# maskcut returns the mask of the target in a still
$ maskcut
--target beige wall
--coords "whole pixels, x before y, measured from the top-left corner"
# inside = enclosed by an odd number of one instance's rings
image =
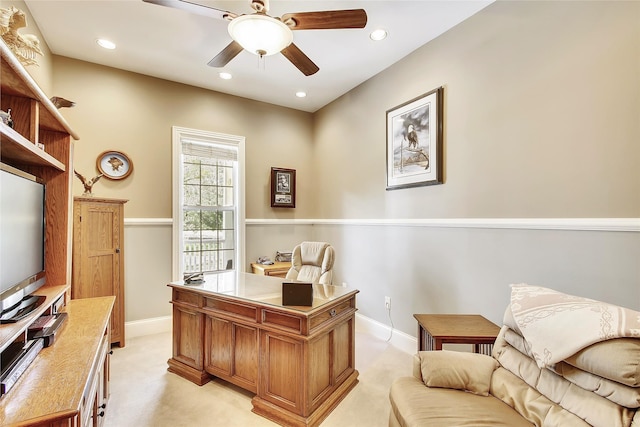
[[[314,213],[313,178],[308,171],[311,160],[310,147],[312,143],[311,114],[261,103],[155,78],[63,57],[55,56],[54,88],[59,95],[77,102],[75,107],[64,110],[64,114],[80,137],[75,148],[75,168],[87,177],[97,173],[96,158],[106,150],[124,151],[134,163],[134,171],[127,179],[118,181],[101,180],[94,186],[94,193],[102,196],[129,199],[125,209],[127,217],[142,218],[170,218],[172,190],[171,177],[171,126],[178,126],[242,136],[246,137],[246,217],[275,218],[309,217]],[[270,209],[269,183],[271,166],[297,169],[298,201],[296,209]],[[73,189],[76,196],[82,192],[82,187],[77,180]]]
[[[512,217],[562,218],[567,217],[640,217],[640,24],[640,2],[496,2],[320,111],[315,117],[316,165],[320,170],[334,164],[336,170],[318,183],[319,217],[391,218]],[[439,86],[444,86],[444,185],[385,192],[385,111]]]

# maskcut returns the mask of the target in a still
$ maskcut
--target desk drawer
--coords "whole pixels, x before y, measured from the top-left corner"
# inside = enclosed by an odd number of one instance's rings
[[[310,320],[310,333],[317,329],[331,323],[333,319],[339,317],[343,313],[354,308],[354,298],[349,300],[345,301],[338,305],[327,309],[313,316]]]
[[[234,317],[255,322],[258,320],[257,314],[258,312],[258,308],[253,306],[212,298],[205,298],[204,308],[214,310],[219,313],[228,315]]]
[[[197,308],[202,307],[202,296],[198,294],[191,292],[185,292],[174,289],[173,294],[173,301]]]
[[[302,318],[292,315],[267,309],[262,309],[262,324],[266,326],[270,326],[284,331],[297,333],[298,334],[303,333],[303,322]]]

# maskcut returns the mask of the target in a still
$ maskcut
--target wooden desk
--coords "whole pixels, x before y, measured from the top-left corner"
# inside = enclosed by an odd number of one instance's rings
[[[291,267],[291,262],[274,262],[274,264],[269,265],[265,265],[257,263],[252,263],[251,265],[253,274],[263,275],[270,276],[274,276],[284,278]]]
[[[253,412],[286,426],[317,426],[357,383],[358,372],[355,368],[355,319],[357,290],[329,285],[314,285],[313,307],[282,306],[282,280],[277,278],[231,271],[208,276],[206,283],[199,285],[185,285],[181,282],[171,282],[173,311],[173,357],[168,360],[168,370],[202,386],[214,375],[256,394],[252,400]]]
[[[474,344],[474,352],[491,355],[494,342],[500,330],[499,327],[482,316],[478,315],[436,314],[414,314],[414,318],[418,321],[418,351],[442,350],[443,343],[453,343]]]

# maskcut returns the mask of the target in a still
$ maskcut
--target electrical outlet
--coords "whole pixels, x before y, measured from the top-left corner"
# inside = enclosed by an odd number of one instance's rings
[[[385,308],[388,310],[390,310],[391,298],[392,297],[386,296],[385,297]]]

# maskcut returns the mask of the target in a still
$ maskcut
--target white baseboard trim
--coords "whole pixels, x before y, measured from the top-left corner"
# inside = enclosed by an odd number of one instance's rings
[[[391,344],[403,351],[410,354],[415,354],[417,351],[417,339],[414,337],[405,333],[392,328],[387,325],[372,319],[356,313],[356,331],[370,334],[377,338],[384,340],[388,340]]]
[[[125,335],[127,339],[137,337],[161,333],[172,332],[172,316],[165,316],[163,317],[159,317],[140,320],[137,321],[125,322]]]

